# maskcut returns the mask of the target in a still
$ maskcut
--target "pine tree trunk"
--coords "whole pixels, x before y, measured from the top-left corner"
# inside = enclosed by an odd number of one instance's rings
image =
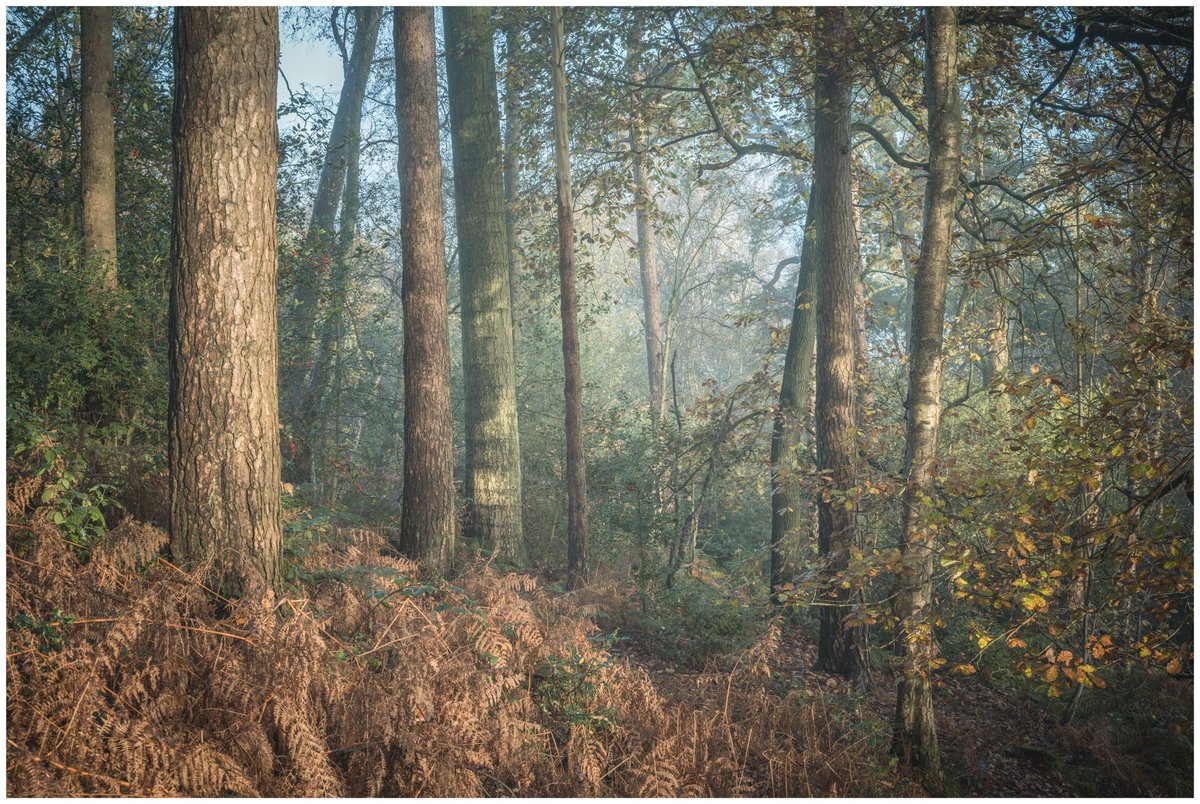
[[[566,476],[568,503],[568,558],[567,589],[577,589],[586,582],[588,574],[588,520],[586,474],[583,440],[582,387],[578,330],[578,303],[575,272],[575,236],[568,142],[569,134],[565,72],[562,7],[554,7],[551,11],[553,110],[555,140],[561,317],[563,338],[566,454]]]
[[[466,462],[465,492],[470,504],[466,534],[491,547],[498,558],[511,563],[524,564],[525,550],[522,531],[521,474],[508,267],[509,251],[505,229],[499,121],[492,27],[489,7],[443,7],[447,62],[447,74],[462,300]]]
[[[83,256],[85,261],[103,263],[105,282],[111,288],[117,288],[116,197],[116,182],[113,103],[112,98],[113,62],[112,9],[108,7],[86,6],[80,8],[81,30],[81,165]]]
[[[213,581],[227,594],[251,594],[278,587],[282,580],[277,371],[275,194],[277,157],[276,76],[279,52],[278,13],[274,8],[184,8],[177,9],[175,28],[176,91],[173,136],[176,164],[170,299],[168,446],[171,545],[175,559],[193,565],[211,556]]]
[[[779,403],[775,418],[771,444],[770,464],[772,469],[772,518],[770,580],[772,590],[794,581],[799,570],[800,542],[799,529],[806,504],[796,486],[795,477],[799,470],[797,455],[811,394],[816,326],[814,303],[816,274],[813,268],[815,245],[813,237],[814,225],[811,198],[806,214],[800,266],[797,275],[797,287],[788,345],[785,355]]]
[[[857,484],[856,413],[856,289],[859,261],[853,210],[849,118],[851,79],[844,52],[849,36],[844,8],[817,9],[818,39],[816,58],[813,198],[815,222],[817,286],[816,431],[818,466],[824,478],[818,505],[818,550],[824,564],[821,598],[817,669],[854,678],[863,667],[865,630],[846,623],[850,607],[861,599],[861,590],[853,583],[843,589],[839,576],[849,565],[851,549],[858,544],[857,512],[843,494]]]
[[[293,307],[294,364],[283,374],[284,393],[292,402],[288,409],[292,411],[291,428],[295,443],[295,457],[288,475],[291,482],[310,482],[313,478],[313,447],[318,438],[317,417],[321,395],[327,386],[329,369],[328,332],[317,329],[318,312],[324,291],[337,282],[337,245],[335,235],[338,207],[352,162],[356,164],[362,111],[382,13],[379,7],[355,8],[355,37],[318,185],[306,241],[307,260],[297,275]]]
[[[924,231],[915,275],[906,430],[906,483],[900,545],[901,559],[896,612],[901,624],[901,661],[892,749],[904,764],[922,769],[932,780],[940,779],[941,772],[932,699],[931,662],[935,653],[932,604],[937,527],[929,521],[934,509],[934,482],[941,403],[944,317],[954,216],[957,204],[961,155],[961,121],[957,83],[957,26],[954,8],[942,7],[926,10],[926,92],[929,126],[930,170],[926,185]]]
[[[402,294],[404,317],[404,480],[399,550],[409,556],[445,572],[452,560],[456,525],[453,473],[453,439],[450,385],[450,363],[437,99],[436,53],[433,8],[395,8],[395,31],[397,119],[401,145],[400,167],[403,265]]]

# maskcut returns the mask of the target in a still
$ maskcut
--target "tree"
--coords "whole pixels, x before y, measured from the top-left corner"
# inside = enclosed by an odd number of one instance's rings
[[[860,595],[854,583],[841,584],[858,537],[857,514],[850,493],[857,483],[856,418],[856,288],[859,260],[852,196],[849,116],[851,79],[846,51],[850,38],[845,9],[819,8],[817,12],[814,131],[814,170],[812,200],[815,214],[817,351],[816,358],[816,437],[818,464],[823,480],[818,505],[818,549],[824,563],[817,669],[855,677],[862,668],[865,630],[847,623],[848,609]]]
[[[563,34],[562,7],[552,7],[551,15],[553,111],[556,163],[557,215],[559,235],[559,261],[565,408],[566,458],[566,478],[568,498],[568,564],[567,589],[576,589],[586,581],[588,570],[588,521],[586,471],[583,446],[582,389],[578,327],[578,297],[575,278],[575,233],[569,160],[567,104]]]
[[[276,78],[279,51],[278,12],[272,8],[187,8],[178,8],[175,27],[176,91],[173,131],[175,155],[175,209],[172,234],[169,352],[168,452],[171,547],[176,558],[192,565],[211,557],[213,577],[224,594],[251,594],[278,587],[282,580],[282,549],[277,385],[275,184],[277,159]]]
[[[117,287],[116,192],[116,178],[112,90],[113,70],[112,9],[108,7],[86,6],[80,8],[81,34],[81,160],[83,255],[85,260],[103,260],[106,267],[105,280],[108,287]]]
[[[450,364],[437,100],[436,51],[432,8],[396,7],[394,14],[397,116],[400,143],[401,233],[403,256],[402,300],[404,311],[404,479],[399,549],[409,556],[445,571],[452,557],[456,523],[453,472],[453,439],[450,394]]]
[[[899,677],[892,751],[906,764],[918,767],[936,780],[941,774],[932,699],[931,662],[934,657],[932,604],[936,525],[931,520],[938,430],[941,412],[942,351],[947,281],[949,271],[952,227],[957,206],[961,155],[961,117],[957,84],[957,22],[954,8],[942,7],[926,10],[926,90],[930,157],[925,196],[924,229],[914,278],[906,425],[905,492],[900,544],[899,592],[896,605],[901,625],[901,673]]]
[[[788,343],[785,356],[779,401],[772,434],[770,460],[772,475],[772,516],[770,582],[772,590],[794,581],[798,571],[799,537],[797,530],[804,503],[800,498],[794,477],[799,467],[797,456],[804,417],[808,414],[813,374],[813,361],[816,336],[816,319],[814,303],[815,279],[812,203],[809,203],[804,228],[805,233],[797,279],[797,286]]]
[[[295,457],[290,475],[294,482],[307,482],[313,479],[314,444],[318,435],[318,407],[328,382],[331,342],[337,321],[317,331],[318,309],[324,296],[336,285],[343,266],[337,265],[337,245],[335,238],[339,201],[347,184],[356,186],[357,176],[350,178],[350,167],[357,167],[362,111],[382,13],[379,7],[355,8],[355,38],[349,58],[345,57],[344,46],[339,38],[343,53],[344,80],[319,180],[306,240],[307,262],[297,277],[294,305],[293,330],[297,351],[292,368],[284,374],[285,392],[297,401],[292,428],[296,443]],[[354,228],[343,202],[342,227]],[[332,305],[325,318],[336,317],[341,308]],[[338,30],[336,7],[333,22],[335,34]],[[328,284],[324,279],[329,274],[335,281]]]
[[[465,492],[470,504],[467,533],[492,547],[500,558],[515,563],[524,563],[521,500],[521,474],[508,266],[509,249],[505,229],[498,103],[490,7],[445,7],[442,12],[445,34],[456,219],[459,240],[465,397],[466,465]]]
[[[646,345],[649,403],[652,416],[657,421],[663,416],[665,408],[663,385],[664,366],[662,317],[657,264],[656,230],[652,217],[653,205],[647,173],[645,122],[639,100],[634,97],[629,136],[634,185],[637,246],[643,303],[643,324]],[[635,85],[645,79],[639,64],[640,52],[641,27],[640,19],[634,28],[629,47],[630,79]]]

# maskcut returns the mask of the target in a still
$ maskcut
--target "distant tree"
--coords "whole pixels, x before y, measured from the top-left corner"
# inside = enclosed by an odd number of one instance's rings
[[[782,585],[794,582],[799,569],[800,541],[800,524],[804,511],[812,509],[802,499],[796,482],[799,466],[797,454],[800,447],[804,420],[808,413],[811,399],[816,331],[815,292],[817,280],[814,261],[816,247],[813,235],[814,224],[810,197],[804,228],[804,235],[788,344],[786,349],[780,393],[771,442],[772,499],[770,581],[772,590]]]
[[[637,248],[643,305],[643,324],[646,346],[649,404],[652,415],[657,421],[665,413],[663,328],[661,305],[661,293],[658,276],[656,227],[652,216],[653,202],[647,170],[645,120],[638,96],[633,96],[629,136],[634,186]],[[644,81],[645,76],[640,64],[642,25],[638,17],[629,41],[629,80],[636,84]]]
[[[168,449],[171,547],[176,558],[191,565],[213,558],[212,573],[224,594],[248,594],[278,587],[282,580],[280,480],[277,379],[275,190],[277,157],[276,80],[279,53],[278,12],[273,8],[185,8],[178,9],[175,23],[176,93],[173,133],[176,163],[170,295]]]
[[[81,34],[81,166],[83,255],[85,260],[102,260],[105,264],[104,279],[110,287],[117,287],[116,192],[116,175],[114,133],[115,128],[112,95],[113,67],[113,24],[111,7],[85,6],[80,8]]]
[[[335,294],[338,276],[346,266],[337,264],[337,231],[339,202],[343,199],[345,185],[357,186],[357,176],[350,177],[350,167],[357,168],[362,111],[383,11],[380,7],[354,8],[355,27],[354,40],[349,56],[344,58],[344,80],[319,179],[306,239],[307,260],[297,277],[293,315],[293,328],[295,355],[293,366],[283,373],[285,398],[296,399],[291,427],[295,441],[295,455],[289,476],[293,482],[308,482],[313,479],[314,448],[318,437],[320,399],[328,384],[335,321],[328,326],[318,327],[320,304]],[[340,305],[328,304],[327,320],[340,314]],[[342,228],[348,224],[346,205],[342,203]],[[338,31],[337,12],[334,8],[333,30]]]
[[[401,233],[403,256],[402,300],[404,311],[404,482],[399,550],[409,556],[445,571],[452,557],[456,524],[453,473],[453,437],[450,397],[450,364],[437,100],[436,52],[433,8],[396,7],[394,14],[397,116],[400,143]]]
[[[491,10],[487,7],[445,7],[443,11],[453,164],[454,192],[462,290],[462,309],[466,453],[465,492],[469,502],[467,534],[492,547],[500,559],[523,564],[521,472],[509,284],[509,248],[506,236],[499,118]]]
[[[588,572],[588,515],[586,473],[583,443],[582,385],[578,328],[578,300],[575,271],[575,230],[569,157],[569,127],[568,123],[562,7],[552,7],[551,14],[553,112],[555,143],[562,337],[565,391],[566,479],[568,502],[568,563],[567,588],[576,589],[586,581]]]

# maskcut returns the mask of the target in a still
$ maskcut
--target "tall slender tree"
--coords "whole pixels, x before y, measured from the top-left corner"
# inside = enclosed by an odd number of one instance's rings
[[[445,571],[452,557],[456,523],[453,476],[453,439],[450,393],[450,366],[437,98],[436,53],[433,8],[397,7],[394,12],[397,118],[400,143],[401,233],[403,259],[402,300],[404,312],[404,477],[401,530],[398,548],[405,554]]]
[[[307,259],[297,274],[291,318],[295,356],[281,378],[290,428],[295,441],[295,455],[288,477],[294,482],[307,482],[313,479],[313,452],[318,405],[328,374],[328,365],[321,362],[324,356],[320,353],[319,307],[329,285],[325,278],[335,274],[337,217],[352,153],[357,150],[362,110],[382,12],[380,7],[355,8],[355,36],[350,55],[344,59],[344,80],[320,174],[311,217],[305,240]],[[339,30],[338,13],[346,10],[333,8],[332,23],[335,33]]]
[[[176,80],[173,131],[175,182],[170,293],[168,451],[171,547],[176,558],[189,564],[212,558],[214,579],[227,594],[256,593],[277,587],[282,580],[282,551],[277,381],[275,200],[277,157],[276,80],[279,53],[278,10],[264,7],[184,8],[177,9],[174,34]]]
[[[643,325],[646,347],[649,404],[652,415],[657,421],[665,414],[664,382],[663,331],[660,290],[657,267],[657,245],[656,230],[652,216],[653,202],[647,170],[645,121],[640,99],[634,95],[629,135],[635,198],[636,236],[643,304]],[[641,42],[642,30],[640,20],[633,27],[628,43],[630,80],[636,84],[644,81],[644,73],[640,64],[643,46]]]
[[[522,530],[521,472],[508,268],[509,251],[505,228],[501,146],[491,10],[487,7],[443,7],[456,216],[462,289],[462,309],[466,454],[465,492],[470,504],[467,533],[491,547],[499,558],[514,563],[524,563],[525,551]]]
[[[588,522],[586,472],[583,444],[582,401],[582,386],[578,329],[578,300],[575,271],[575,234],[569,156],[569,128],[567,102],[562,7],[552,7],[551,15],[553,107],[556,165],[557,213],[559,236],[559,261],[565,408],[566,476],[568,503],[568,565],[567,588],[576,589],[586,581],[588,570]]]
[[[909,386],[906,408],[906,482],[900,544],[901,560],[896,608],[902,631],[900,643],[902,662],[898,685],[892,751],[906,764],[918,767],[937,780],[941,774],[930,677],[934,648],[931,613],[936,527],[931,521],[938,430],[941,410],[942,353],[946,295],[954,217],[957,206],[961,152],[961,117],[957,84],[957,22],[954,8],[940,7],[925,11],[926,39],[925,93],[927,102],[930,161],[925,193],[924,230],[914,280]]]
[[[113,65],[113,24],[111,7],[85,6],[80,8],[81,30],[81,165],[83,256],[88,261],[103,260],[105,283],[111,287],[117,287],[116,179],[114,133],[115,128],[112,95]]]
[[[794,581],[799,569],[800,540],[799,525],[805,504],[798,492],[795,477],[799,469],[797,453],[801,443],[802,423],[808,412],[811,394],[816,333],[814,251],[812,201],[811,196],[807,209],[795,300],[788,343],[785,356],[779,403],[775,418],[771,444],[770,462],[772,473],[772,519],[770,577],[772,590]]]
[[[814,172],[812,196],[815,217],[817,350],[816,363],[816,435],[818,466],[824,482],[818,502],[818,549],[824,563],[817,669],[855,677],[863,667],[864,630],[848,625],[846,614],[860,592],[851,585],[844,587],[839,576],[848,568],[851,550],[858,542],[857,512],[845,493],[855,487],[857,480],[856,428],[856,316],[855,291],[859,259],[853,212],[849,115],[851,83],[850,62],[847,56],[850,39],[846,8],[817,8],[814,131]]]

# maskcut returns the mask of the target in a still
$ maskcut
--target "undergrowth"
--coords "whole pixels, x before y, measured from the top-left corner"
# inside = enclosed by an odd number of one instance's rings
[[[694,700],[667,702],[645,672],[612,655],[589,618],[585,595],[551,595],[537,579],[475,563],[451,581],[426,576],[370,529],[336,530],[296,552],[290,591],[278,598],[226,600],[203,585],[204,567],[185,572],[163,556],[166,534],[129,516],[79,551],[40,495],[54,475],[10,478],[8,504],[7,789],[8,795],[523,796],[700,796],[865,794],[873,789],[862,742],[848,737],[819,693],[772,694],[768,667],[780,638],[772,627],[726,671],[700,674]]]

